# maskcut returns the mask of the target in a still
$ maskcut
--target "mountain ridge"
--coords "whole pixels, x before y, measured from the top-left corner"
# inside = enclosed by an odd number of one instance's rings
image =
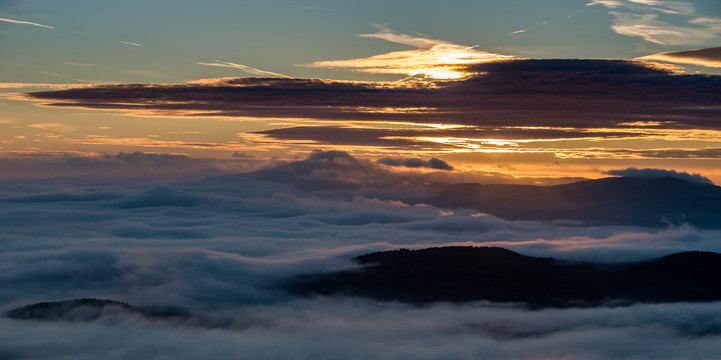
[[[628,225],[658,227],[687,224],[703,228],[721,228],[721,187],[701,182],[692,182],[670,177],[613,177],[549,186],[498,184],[435,184],[436,193],[428,199],[428,203],[435,206],[454,208],[470,208],[510,220],[577,220],[596,225]]]

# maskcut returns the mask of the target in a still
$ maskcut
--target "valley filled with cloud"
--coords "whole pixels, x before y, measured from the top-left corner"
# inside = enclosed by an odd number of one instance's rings
[[[424,0],[104,1],[0,0],[0,359],[718,359],[721,352],[721,119],[721,11],[717,0],[439,1]]]
[[[172,320],[149,317],[130,311],[106,312],[86,321],[70,317],[48,321],[2,318],[2,357],[11,359],[73,356],[77,358],[129,358],[161,355],[182,358],[236,356],[260,358],[358,358],[399,357],[422,358],[525,358],[534,356],[599,358],[618,357],[675,358],[716,356],[721,311],[717,303],[629,303],[610,300],[599,306],[533,310],[522,303],[442,302],[419,305],[340,296],[303,297],[285,292],[280,283],[294,276],[358,268],[351,258],[370,252],[403,248],[416,249],[449,245],[500,246],[528,255],[610,263],[644,260],[686,250],[721,251],[718,229],[699,229],[688,223],[652,227],[590,224],[572,220],[508,220],[467,208],[438,207],[418,201],[432,191],[423,179],[431,173],[361,160],[340,152],[318,152],[303,160],[265,165],[261,170],[244,173],[227,172],[208,177],[66,177],[0,181],[1,226],[4,240],[0,254],[0,305],[3,311],[34,303],[83,298],[113,299],[137,306],[173,306],[188,312],[188,317]],[[114,162],[116,167],[136,168],[143,157],[156,169],[158,162],[179,160],[135,154],[136,162]]]

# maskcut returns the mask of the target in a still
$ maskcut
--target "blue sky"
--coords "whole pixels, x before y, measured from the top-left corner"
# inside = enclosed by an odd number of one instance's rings
[[[721,7],[714,1],[677,2],[667,1],[619,1],[623,6],[608,1],[590,5],[590,0],[442,1],[296,1],[282,0],[260,1],[117,1],[34,1],[5,1],[0,4],[0,17],[55,27],[51,29],[25,24],[0,22],[0,64],[5,82],[178,82],[211,77],[248,75],[236,69],[200,66],[198,62],[226,61],[296,77],[319,77],[339,79],[379,79],[352,72],[318,69],[296,66],[317,61],[363,57],[405,48],[395,44],[376,39],[361,38],[356,35],[376,32],[375,23],[396,31],[478,48],[484,51],[534,58],[610,58],[629,59],[654,53],[715,46],[719,43],[721,32],[708,31],[687,21],[700,17],[721,18]],[[683,29],[699,28],[710,36],[700,40],[688,34],[684,43],[662,39],[658,42],[621,34],[610,28],[624,13],[635,16],[658,15],[657,21]],[[684,9],[693,8],[693,14],[668,13],[668,9],[679,8],[679,2]]]

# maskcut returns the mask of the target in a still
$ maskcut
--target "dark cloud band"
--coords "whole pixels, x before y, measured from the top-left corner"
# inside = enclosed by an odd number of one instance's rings
[[[257,79],[251,78],[223,79],[185,84],[159,84],[103,85],[57,91],[34,92],[27,95],[31,100],[43,101],[47,106],[136,111],[148,113],[201,116],[308,118],[324,120],[385,121],[454,124],[476,126],[572,127],[578,129],[611,127],[628,122],[669,120],[659,125],[687,128],[721,129],[717,120],[721,112],[721,77],[700,75],[677,75],[641,62],[613,60],[515,60],[478,64],[468,69],[477,75],[462,81],[440,82],[432,86],[408,86],[394,87],[386,83],[379,84],[306,79]]]

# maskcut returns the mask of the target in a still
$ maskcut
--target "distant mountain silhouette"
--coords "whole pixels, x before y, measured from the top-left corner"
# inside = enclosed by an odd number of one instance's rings
[[[84,298],[79,299],[49,302],[44,302],[23,306],[6,312],[6,316],[13,319],[32,320],[42,320],[46,321],[61,320],[76,322],[92,321],[104,316],[121,316],[134,315],[152,319],[179,320],[188,319],[191,315],[183,309],[172,307],[146,307],[134,306],[127,303],[110,300]]]
[[[463,184],[435,184],[436,194],[427,200],[427,203],[441,207],[471,208],[503,218],[513,220],[552,220],[557,219],[578,220],[601,225],[616,224],[620,225],[659,226],[687,223],[704,228],[721,228],[721,187],[701,182],[690,182],[673,177],[658,177],[654,178],[638,177],[614,177],[550,186]]]
[[[380,300],[420,303],[439,301],[458,302],[480,300],[507,302],[523,302],[537,306],[593,305],[609,301],[652,302],[699,301],[721,300],[721,254],[706,252],[683,252],[651,261],[611,264],[566,261],[526,256],[503,248],[487,247],[440,247],[413,251],[403,250],[373,253],[357,257],[355,261],[365,266],[358,270],[299,276],[283,284],[286,290],[299,295],[343,295],[367,297]]]

